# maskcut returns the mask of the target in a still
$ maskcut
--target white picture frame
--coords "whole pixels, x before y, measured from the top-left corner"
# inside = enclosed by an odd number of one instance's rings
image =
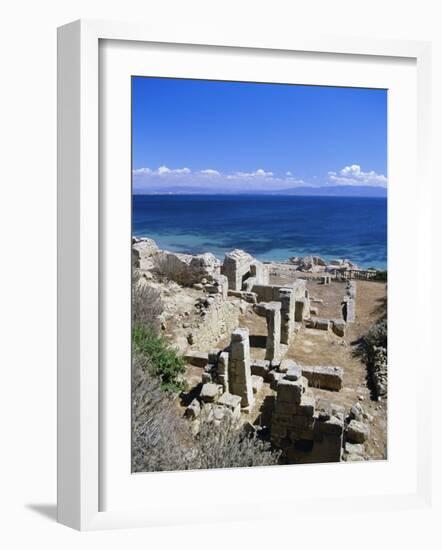
[[[411,59],[416,64],[417,104],[416,158],[419,177],[417,235],[422,271],[422,285],[430,290],[431,254],[429,233],[431,193],[429,166],[431,102],[429,95],[431,44],[426,42],[378,40],[339,36],[322,37],[282,36],[270,43],[265,38],[248,33],[246,39],[223,30],[216,36],[206,37],[203,28],[198,35],[187,36],[185,31],[171,33],[126,23],[91,21],[77,21],[59,28],[58,37],[58,317],[58,519],[60,523],[82,530],[152,525],[209,520],[214,511],[202,511],[197,518],[181,513],[171,505],[167,513],[167,500],[159,505],[161,488],[172,476],[175,483],[183,476],[196,475],[188,473],[158,474],[148,501],[144,507],[113,506],[111,510],[103,510],[100,487],[103,477],[101,415],[105,413],[102,403],[100,339],[102,321],[100,305],[105,295],[100,283],[103,276],[100,214],[103,208],[100,184],[100,45],[101,41],[123,41],[127,44],[175,44],[174,54],[179,60],[180,44],[183,50],[191,45],[228,48],[230,52],[259,51],[282,55],[287,52],[309,52],[316,55],[363,56],[390,59]],[[422,407],[423,397],[419,392],[412,425],[416,428],[415,484],[413,490],[361,496],[332,495],[343,507],[357,504],[366,508],[425,506],[429,501],[431,482],[429,446],[420,442],[429,440],[428,405]],[[216,520],[264,517],[265,500],[278,501],[278,491],[259,500],[245,496],[227,511],[217,511]],[[252,483],[252,473],[237,470],[225,472],[197,472],[201,483],[216,482],[224,486],[231,478],[236,482]],[[300,509],[300,500],[286,495],[281,500],[281,508],[292,511]],[[330,496],[313,490],[315,508],[322,503],[330,503]],[[277,482],[287,478],[287,470],[275,466],[272,474]],[[424,295],[419,294],[417,308],[422,312],[429,307]],[[348,465],[355,480],[361,474],[356,465]],[[429,376],[430,364],[422,366],[421,376]]]

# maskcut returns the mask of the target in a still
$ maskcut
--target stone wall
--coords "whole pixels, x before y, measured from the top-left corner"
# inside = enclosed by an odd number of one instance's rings
[[[162,251],[157,255],[156,262],[156,269],[160,275],[164,276],[168,279],[176,282],[184,286],[192,286],[193,284],[200,283],[204,279],[207,281],[212,281],[220,275],[220,262],[213,254],[209,253],[194,255],[177,253],[166,251]]]
[[[240,308],[238,303],[224,300],[220,297],[214,300],[210,306],[206,311],[206,315],[195,329],[188,329],[192,336],[192,349],[199,350],[208,351],[216,345],[218,341],[227,336],[238,326],[239,322]]]
[[[291,366],[287,372],[279,378],[276,388],[277,394],[275,402],[271,425],[271,441],[277,448],[281,449],[285,458],[291,462],[337,462],[341,460],[343,443],[344,423],[344,410],[336,410],[329,403],[318,408],[315,396],[309,391],[307,378],[303,377],[301,369],[296,366]]]

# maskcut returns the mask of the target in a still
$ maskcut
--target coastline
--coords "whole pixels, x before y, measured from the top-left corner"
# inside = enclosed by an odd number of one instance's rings
[[[252,250],[247,251],[264,264],[276,264],[293,265],[289,258],[296,257],[321,257],[329,266],[333,261],[340,260],[347,260],[356,265],[361,269],[375,269],[379,271],[387,271],[387,260],[364,263],[358,262],[349,254],[340,255],[323,253],[322,250],[315,250],[303,248],[287,250],[275,248],[267,253],[261,254]],[[132,234],[132,238],[141,239],[152,239],[163,250],[168,250],[175,253],[193,255],[208,253],[212,253],[218,260],[222,261],[226,253],[230,251],[231,247],[225,249],[215,246],[204,246],[205,239],[201,239],[201,243],[192,235],[175,235],[171,234],[163,235],[152,232],[134,232]],[[189,246],[190,238],[194,241],[194,245]]]

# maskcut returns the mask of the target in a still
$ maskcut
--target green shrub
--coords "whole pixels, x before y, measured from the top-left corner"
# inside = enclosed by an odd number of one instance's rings
[[[387,319],[382,319],[371,326],[364,338],[366,345],[370,347],[382,347],[387,348]]]
[[[185,384],[181,377],[185,371],[185,362],[161,335],[157,335],[153,329],[149,327],[139,326],[134,326],[132,332],[134,354],[139,354],[147,360],[152,374],[160,378],[162,388],[171,392],[178,392],[183,391]]]
[[[388,330],[387,318],[381,319],[371,326],[367,333],[362,337],[355,351],[355,354],[360,357],[368,365],[372,364],[376,348],[381,347],[387,349],[387,328]]]

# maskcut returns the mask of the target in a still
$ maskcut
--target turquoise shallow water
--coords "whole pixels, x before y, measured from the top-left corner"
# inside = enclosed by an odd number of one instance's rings
[[[133,195],[133,235],[154,238],[161,248],[179,252],[199,253],[211,252],[221,259],[225,252],[234,248],[242,248],[261,260],[285,261],[291,256],[313,254],[329,259],[348,257],[362,267],[374,267],[385,270],[387,263],[387,198],[323,197],[269,196],[237,195]]]

